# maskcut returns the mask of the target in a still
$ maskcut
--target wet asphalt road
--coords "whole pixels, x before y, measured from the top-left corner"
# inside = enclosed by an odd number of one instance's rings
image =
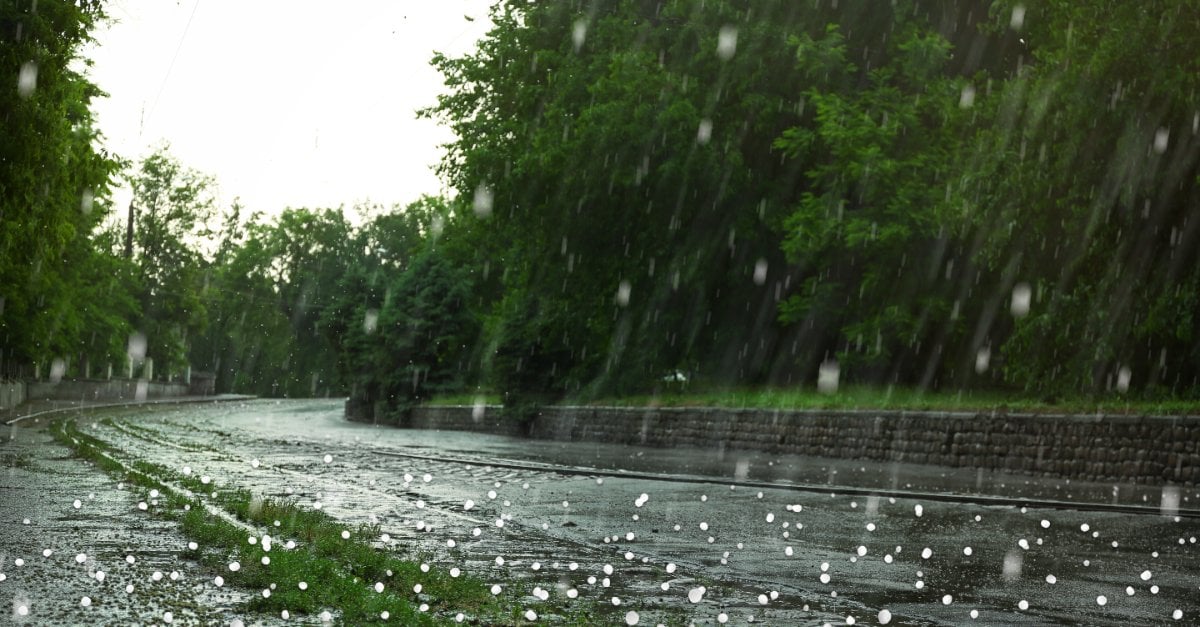
[[[555,608],[587,601],[600,604],[603,619],[622,625],[628,611],[638,612],[639,623],[754,624],[936,624],[1160,624],[1200,622],[1199,520],[1191,518],[993,506],[880,496],[813,493],[780,488],[727,486],[738,480],[1080,500],[1158,504],[1164,491],[1129,485],[1094,485],[894,464],[869,464],[714,451],[644,449],[580,443],[537,442],[466,433],[399,430],[345,422],[338,401],[257,401],[248,403],[113,410],[94,414],[114,417],[112,425],[81,419],[89,432],[138,457],[211,475],[218,483],[240,485],[266,496],[290,497],[351,523],[379,524],[388,546],[424,555],[439,568],[456,567],[505,588],[501,598],[553,620]],[[70,537],[71,501],[86,490],[113,512],[86,502],[97,522],[129,516],[130,498],[78,462],[36,459],[38,455],[63,456],[34,429],[21,429],[4,447],[31,446],[34,463],[7,467],[0,521],[6,571],[17,553],[40,558],[40,550],[22,537],[21,521],[31,510],[56,543]],[[503,467],[509,461],[695,476],[696,483]],[[117,559],[127,544],[184,543],[170,528],[138,526],[135,538],[110,551]],[[195,585],[196,623],[206,608],[227,619],[236,598],[210,598],[205,586]],[[78,465],[77,474],[54,490],[39,477],[65,463]],[[27,582],[18,589],[11,576],[0,584],[0,597],[40,596]],[[1192,508],[1200,497],[1194,490],[1167,493],[1184,508]],[[141,614],[114,614],[139,623],[174,602],[167,600]],[[86,550],[89,538],[81,536],[63,554]],[[527,594],[536,585],[551,593],[545,601]],[[77,609],[82,592],[71,588],[68,605]],[[565,596],[574,587],[583,601]]]

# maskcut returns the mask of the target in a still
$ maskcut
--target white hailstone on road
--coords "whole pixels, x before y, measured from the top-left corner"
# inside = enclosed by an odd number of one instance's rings
[[[1042,528],[1047,529],[1051,526],[1051,524],[1049,520],[1045,519],[1041,520],[1040,524]]]
[[[953,599],[952,595],[948,594],[947,594],[943,596],[941,600],[943,605],[948,605],[952,604],[953,600]]]
[[[1145,570],[1140,574],[1140,578],[1144,581],[1147,581],[1151,579],[1152,575],[1151,571],[1149,570]]]
[[[878,614],[878,620],[881,625],[886,625],[890,623],[892,619],[892,615],[889,609],[882,609]]]
[[[84,563],[87,559],[87,555],[84,553],[78,553],[75,557],[75,561],[78,563]]]
[[[232,572],[237,572],[241,567],[240,562],[234,561],[228,564],[228,569]]]
[[[973,552],[973,551],[972,547],[968,546],[963,548],[963,554],[966,556],[971,556]]]
[[[927,547],[922,550],[921,557],[923,559],[928,559],[930,558],[932,554],[932,550]]]
[[[923,516],[923,506],[920,504],[916,504],[914,508],[914,512],[917,517],[919,517]]]
[[[676,564],[672,563],[668,563],[665,568],[666,572],[669,574],[673,574],[676,570]]]
[[[455,567],[450,569],[449,573],[452,578],[456,578],[460,576],[461,572],[460,568]]]
[[[1029,604],[1027,600],[1021,599],[1018,604],[1018,608],[1023,611],[1028,610],[1029,606]]]
[[[635,611],[631,610],[626,613],[625,617],[625,621],[626,625],[632,626],[638,624],[640,619],[639,614]]]
[[[1107,604],[1108,601],[1105,595],[1100,595],[1096,597],[1096,601],[1099,606],[1103,606]]]
[[[688,598],[691,603],[699,603],[703,597],[706,592],[706,588],[703,586],[699,586],[688,591]]]
[[[537,614],[534,610],[530,609],[524,613],[525,619],[529,621],[533,621],[537,620]]]
[[[82,505],[82,502],[78,499],[77,499],[73,501],[73,507],[76,509],[80,509]]]
[[[469,500],[466,500],[463,506],[464,512],[473,508],[475,504],[473,500],[467,499]]]
[[[87,596],[83,596],[80,601],[80,605],[84,607],[88,607],[92,604],[91,598]]]
[[[332,455],[328,454],[326,454],[323,459],[323,462],[327,464],[331,463],[333,459]]]
[[[1051,574],[1048,574],[1045,579],[1048,584],[1055,584],[1057,580],[1055,575]]]

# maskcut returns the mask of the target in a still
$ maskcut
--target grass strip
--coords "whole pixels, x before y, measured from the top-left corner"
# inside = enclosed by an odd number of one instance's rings
[[[707,388],[701,385],[687,386],[671,382],[655,393],[630,395],[568,398],[555,404],[568,405],[635,407],[689,407],[784,410],[886,410],[909,411],[1010,412],[1052,414],[1175,415],[1197,413],[1197,399],[1171,398],[1131,397],[1115,393],[1109,395],[1066,397],[1032,397],[998,391],[932,391],[894,386],[883,387],[843,385],[833,394],[822,393],[812,388],[788,387]],[[442,395],[423,403],[431,406],[489,404],[500,404],[503,398],[492,393]]]
[[[222,572],[225,583],[256,592],[247,609],[258,612],[312,614],[327,608],[336,609],[344,625],[389,624],[422,625],[453,624],[461,612],[463,620],[487,623],[513,623],[513,616],[503,611],[481,581],[469,576],[452,577],[449,573],[391,555],[373,545],[379,530],[371,527],[349,528],[320,511],[299,508],[294,502],[259,499],[243,489],[221,489],[200,477],[178,473],[147,461],[135,461],[128,467],[113,457],[122,453],[98,438],[81,432],[70,419],[57,421],[50,428],[55,438],[86,460],[154,496],[152,490],[159,491],[159,506],[151,510],[154,514],[180,522],[182,530],[198,547],[184,555]],[[281,541],[250,543],[246,530],[208,513],[201,503],[206,498],[234,515],[240,521],[274,531],[271,536],[295,538],[296,545],[290,549]],[[203,497],[188,498],[173,488],[172,483]]]

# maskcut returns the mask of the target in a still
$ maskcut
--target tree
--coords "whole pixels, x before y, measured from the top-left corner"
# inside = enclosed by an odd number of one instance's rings
[[[120,163],[100,149],[89,103],[101,93],[80,71],[80,51],[91,39],[90,32],[105,18],[101,3],[87,1],[74,3],[4,3],[0,8],[0,80],[6,87],[0,91],[0,115],[3,119],[0,146],[0,307],[0,372],[28,375],[30,362],[44,364],[53,358],[76,364],[86,363],[89,355],[99,360],[111,356],[111,335],[121,335],[126,304],[121,280],[93,283],[95,268],[113,266],[101,242],[93,242],[93,234],[109,210],[108,195],[111,179]]]
[[[134,227],[132,257],[138,268],[141,287],[140,302],[141,316],[136,326],[147,338],[146,356],[154,360],[156,373],[169,376],[181,374],[188,363],[189,340],[192,335],[203,330],[207,322],[206,304],[201,296],[207,252],[200,245],[212,236],[209,222],[214,213],[213,179],[180,164],[163,145],[145,158],[130,176],[133,194]]]

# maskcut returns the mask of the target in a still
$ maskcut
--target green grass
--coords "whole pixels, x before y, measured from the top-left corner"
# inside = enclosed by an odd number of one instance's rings
[[[50,432],[61,442],[71,447],[78,457],[90,461],[141,490],[146,501],[150,490],[159,490],[159,505],[149,510],[151,514],[179,522],[182,532],[199,546],[185,554],[219,572],[228,585],[241,587],[254,593],[247,609],[277,615],[285,609],[294,614],[312,614],[328,608],[340,611],[342,623],[355,625],[376,624],[434,625],[453,622],[445,616],[459,611],[490,624],[506,614],[480,580],[465,575],[455,578],[440,569],[428,568],[423,572],[421,564],[377,548],[373,544],[380,534],[377,527],[363,526],[356,529],[340,523],[321,511],[298,507],[295,502],[257,498],[244,489],[225,488],[144,460],[133,461],[128,468],[111,458],[123,454],[101,440],[80,431],[71,420],[54,422]],[[271,530],[275,541],[269,552],[260,543],[250,544],[245,530],[205,511],[200,500],[190,500],[170,487],[172,483],[200,495],[216,495],[212,501],[244,522]],[[412,589],[419,582],[422,586],[422,601],[430,606],[421,612]],[[289,537],[298,543],[291,551],[283,545]],[[242,566],[237,572],[229,571],[229,564],[236,561]],[[376,592],[375,582],[384,584],[383,592]],[[380,618],[385,610],[390,616],[386,622]],[[271,590],[270,596],[262,596],[261,590]]]
[[[823,394],[812,388],[772,388],[768,387],[708,389],[696,386],[686,388],[675,387],[653,394],[566,399],[558,404],[567,405],[638,407],[698,407],[795,410],[836,409],[882,409],[889,410],[986,412],[999,411],[1036,413],[1131,414],[1171,415],[1200,413],[1200,401],[1184,399],[1155,399],[1129,398],[1115,394],[1098,397],[1035,398],[1013,393],[989,391],[937,392],[898,387],[843,386],[834,394]],[[440,396],[428,401],[426,405],[473,405],[477,397],[483,397],[488,404],[500,404],[500,395],[485,393]]]
[[[489,392],[481,392],[479,393],[469,393],[445,394],[436,396],[422,403],[422,405],[437,406],[466,405],[474,406],[480,399],[487,405],[497,405],[502,403],[502,395]]]

